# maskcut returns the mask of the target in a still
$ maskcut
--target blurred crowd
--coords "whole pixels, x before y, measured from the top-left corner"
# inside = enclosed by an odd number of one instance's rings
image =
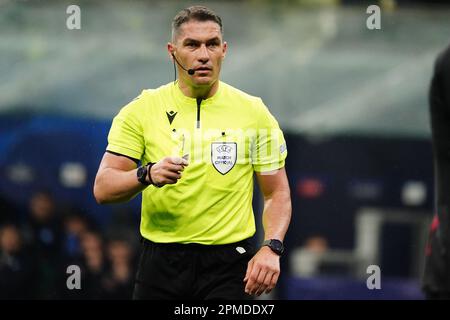
[[[61,208],[56,202],[52,194],[46,191],[37,191],[30,199],[24,215],[17,214],[14,209],[3,202],[0,209],[0,299],[131,299],[136,268],[139,234],[137,224],[127,212],[122,213],[121,218],[113,220],[111,224],[100,228],[88,215],[77,209],[71,208]],[[80,267],[80,289],[68,289],[67,280],[70,275],[66,270],[71,264]]]

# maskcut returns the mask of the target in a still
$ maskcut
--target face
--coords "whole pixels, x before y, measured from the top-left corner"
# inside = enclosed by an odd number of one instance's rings
[[[52,199],[47,195],[42,193],[37,193],[39,194],[36,194],[32,197],[30,205],[31,213],[36,220],[40,221],[45,221],[47,220],[53,216],[54,204]]]
[[[97,254],[102,251],[102,244],[101,240],[95,233],[87,232],[82,235],[81,240],[81,245],[83,250],[86,255]]]
[[[9,226],[5,226],[2,231],[1,229],[0,236],[0,248],[1,250],[11,254],[12,253],[16,252],[20,249],[21,245],[21,241],[19,232],[15,227]]]
[[[131,255],[131,249],[129,245],[125,242],[121,241],[111,241],[108,247],[108,250],[109,256],[112,261],[127,261],[130,259]]]
[[[168,46],[169,55],[174,54],[180,64],[181,64],[187,69],[193,69],[197,71],[191,76],[185,71],[178,67],[179,73],[179,79],[187,84],[194,86],[210,86],[218,80],[222,62],[226,54],[227,44],[223,41],[219,25],[212,21],[198,21],[192,20],[181,25],[174,43],[169,43]]]
[[[84,232],[87,231],[87,226],[85,222],[82,218],[75,216],[74,217],[70,217],[66,219],[65,224],[65,228],[67,233],[75,235],[80,235]]]

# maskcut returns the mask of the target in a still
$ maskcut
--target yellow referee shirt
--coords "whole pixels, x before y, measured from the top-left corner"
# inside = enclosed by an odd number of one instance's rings
[[[109,133],[107,150],[139,160],[143,163],[156,162],[167,156],[189,156],[189,164],[176,184],[161,187],[149,186],[143,192],[140,230],[143,237],[155,242],[168,243],[172,242],[181,243],[222,244],[237,242],[252,236],[255,232],[255,224],[252,204],[254,171],[266,173],[283,167],[287,153],[285,141],[277,122],[260,99],[249,95],[223,82],[219,82],[218,90],[215,95],[202,101],[185,96],[179,88],[178,82],[172,82],[157,89],[145,90],[137,98],[121,109],[114,119]]]

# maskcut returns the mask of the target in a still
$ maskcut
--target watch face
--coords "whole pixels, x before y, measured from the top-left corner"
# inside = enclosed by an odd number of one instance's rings
[[[272,241],[271,245],[272,245],[274,249],[280,251],[282,248],[281,243],[277,241]]]
[[[139,167],[137,173],[138,177],[141,178],[142,178],[144,171],[143,173],[144,169],[143,167]]]
[[[281,241],[273,240],[272,240],[270,244],[270,245],[273,249],[275,251],[281,254],[284,250],[283,245]]]
[[[138,178],[141,179],[145,179],[146,172],[146,168],[144,167],[139,167],[137,173]]]

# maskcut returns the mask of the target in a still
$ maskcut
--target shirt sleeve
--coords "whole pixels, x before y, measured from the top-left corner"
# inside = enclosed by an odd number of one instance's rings
[[[142,94],[134,100],[122,108],[118,114],[114,117],[108,136],[108,142],[107,151],[124,155],[136,159],[141,160],[144,152],[145,146],[143,131],[141,122],[139,120],[139,112],[140,106],[143,102]]]
[[[281,130],[277,121],[264,104],[261,99],[258,99],[258,122],[256,136],[252,149],[252,163],[255,172],[266,172],[276,170],[284,167],[287,154],[286,144],[282,130]]]

